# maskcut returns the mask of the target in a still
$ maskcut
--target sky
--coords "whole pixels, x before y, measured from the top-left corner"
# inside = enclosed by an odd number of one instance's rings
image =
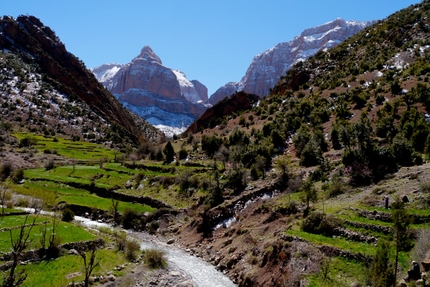
[[[198,80],[209,88],[209,96],[222,86],[231,81],[239,81],[244,75],[254,56],[282,42],[287,42],[299,35],[304,29],[320,25],[338,18],[363,21],[384,19],[396,11],[421,2],[420,0],[281,0],[163,0],[75,0],[71,1],[55,0],[1,0],[0,16],[5,15],[16,17],[22,14],[35,16],[52,29],[66,46],[67,50],[83,61],[88,68],[93,68],[106,63],[128,63],[139,54],[142,47],[149,45],[162,61],[164,66],[184,72],[189,80]]]

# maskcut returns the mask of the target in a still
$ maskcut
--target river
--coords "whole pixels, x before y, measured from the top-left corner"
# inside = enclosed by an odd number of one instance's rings
[[[142,249],[156,249],[164,251],[169,265],[173,270],[178,270],[187,275],[196,287],[232,287],[237,286],[224,274],[216,270],[214,266],[207,262],[201,259],[191,255],[185,251],[175,246],[162,242],[156,237],[144,232],[137,232],[125,230],[128,234],[130,236],[138,240]],[[75,222],[78,222],[84,226],[92,228],[103,227],[113,228],[109,224],[92,220],[79,216],[74,216]],[[30,208],[20,208],[20,209],[34,213],[34,209]],[[52,212],[42,211],[41,214],[52,215]]]
[[[128,235],[138,240],[142,249],[157,249],[165,252],[169,266],[186,274],[191,280],[195,287],[225,287],[236,286],[226,275],[216,270],[214,266],[201,259],[191,255],[183,250],[160,241],[155,237],[143,232],[128,232]],[[83,217],[75,216],[75,220],[82,223],[84,225],[90,227],[95,227],[99,226],[110,227],[108,224],[90,220]]]

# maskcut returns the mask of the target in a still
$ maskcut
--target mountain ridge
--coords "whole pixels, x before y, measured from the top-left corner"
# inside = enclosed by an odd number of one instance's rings
[[[0,48],[8,53],[20,55],[29,62],[36,66],[39,71],[45,75],[45,80],[56,87],[60,92],[66,95],[70,101],[78,99],[86,103],[96,112],[109,122],[116,125],[125,132],[125,134],[135,142],[145,139],[158,141],[164,138],[156,132],[152,127],[128,111],[99,83],[91,72],[87,70],[83,62],[67,51],[65,46],[51,28],[47,27],[37,18],[33,16],[26,16],[20,15],[17,19],[7,16],[0,18]]]
[[[364,22],[358,21],[348,21],[341,18],[338,18],[333,21],[328,22],[318,26],[305,29],[300,35],[287,42],[282,42],[267,50],[256,55],[253,59],[245,74],[239,82],[230,82],[218,89],[215,93],[211,95],[208,101],[212,105],[227,96],[237,91],[242,91],[255,94],[261,97],[269,94],[270,90],[277,82],[282,75],[296,63],[304,60],[318,51],[327,49],[336,45],[364,28],[375,21],[368,21]]]

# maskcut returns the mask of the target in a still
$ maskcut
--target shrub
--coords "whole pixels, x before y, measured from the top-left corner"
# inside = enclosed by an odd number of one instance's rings
[[[183,147],[179,152],[179,159],[182,160],[186,159],[188,157],[188,153]]]
[[[114,230],[113,235],[115,241],[116,247],[118,251],[124,251],[126,246],[126,233],[119,230]]]
[[[122,224],[123,228],[127,229],[136,228],[139,222],[138,221],[139,214],[135,211],[128,208],[127,207],[124,211],[122,220]]]
[[[14,171],[13,174],[12,178],[15,183],[21,182],[23,180],[24,176],[24,170],[20,169],[18,169]]]
[[[19,148],[25,147],[29,147],[37,143],[37,142],[34,138],[28,137],[24,137],[26,138],[21,139],[19,144]]]
[[[69,222],[73,221],[74,219],[74,213],[71,209],[67,208],[65,208],[62,213],[62,221]]]
[[[136,260],[137,256],[137,254],[140,250],[140,244],[135,240],[126,240],[125,245],[125,255],[128,260],[132,261]]]
[[[327,196],[328,198],[332,198],[338,195],[345,193],[346,189],[347,191],[347,187],[346,185],[342,180],[340,176],[340,175],[337,174],[332,177],[331,181],[324,185],[323,186],[323,190],[324,188],[327,192]]]
[[[21,196],[19,197],[18,198],[16,204],[16,206],[24,207],[28,207],[29,206],[29,202],[28,198]]]
[[[61,252],[61,248],[60,246],[62,239],[58,235],[56,236],[50,240],[48,248],[46,250],[46,256],[48,259],[52,259],[60,257]]]
[[[47,170],[51,170],[55,168],[55,163],[53,159],[50,159],[45,163],[44,168]]]
[[[298,203],[296,201],[292,200],[291,200],[285,205],[287,206],[283,206],[276,209],[276,212],[278,212],[285,215],[295,214],[299,211],[298,207]]]
[[[167,266],[167,261],[165,257],[165,252],[159,250],[153,249],[146,249],[144,255],[144,260],[148,267],[156,269],[157,268],[163,268]]]
[[[10,162],[6,162],[2,164],[0,168],[0,181],[3,181],[11,175],[12,171],[12,164]]]
[[[158,222],[154,220],[149,223],[147,227],[147,231],[151,234],[155,234],[155,233],[159,227],[159,223]]]
[[[341,221],[333,216],[324,214],[319,212],[313,212],[303,221],[302,226],[303,231],[315,234],[322,234],[328,236],[332,235],[334,228],[341,225]]]

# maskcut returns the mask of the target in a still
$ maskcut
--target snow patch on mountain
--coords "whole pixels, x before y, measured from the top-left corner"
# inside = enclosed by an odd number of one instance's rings
[[[193,103],[196,103],[202,100],[200,96],[196,90],[193,83],[187,79],[185,74],[182,72],[178,70],[172,70],[174,74],[175,74],[180,86],[182,96],[183,95],[189,101]]]
[[[90,69],[91,72],[95,75],[98,80],[102,83],[109,89],[112,87],[112,82],[115,75],[126,65],[114,63],[107,63],[109,64],[104,64],[98,67]]]

